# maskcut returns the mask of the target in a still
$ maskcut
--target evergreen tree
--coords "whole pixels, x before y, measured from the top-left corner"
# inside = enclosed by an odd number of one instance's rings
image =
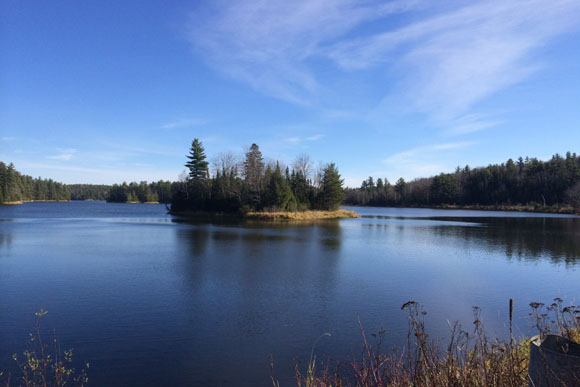
[[[448,204],[456,202],[457,186],[455,178],[450,174],[445,174],[441,173],[440,175],[436,176],[432,179],[430,190],[430,194],[432,203],[437,204],[448,203]]]
[[[296,200],[293,194],[289,183],[282,174],[279,164],[277,164],[276,169],[272,172],[270,176],[267,190],[265,194],[265,206],[275,209],[288,210],[296,210]]]
[[[190,149],[189,155],[185,156],[190,160],[184,165],[189,169],[189,178],[196,182],[201,181],[205,181],[209,177],[208,168],[208,163],[209,162],[205,161],[206,157],[204,148],[201,142],[195,137]]]
[[[334,163],[330,163],[327,167],[324,168],[320,192],[318,196],[318,207],[324,210],[337,210],[345,197],[345,192],[343,188],[343,181],[340,177],[340,175]]]
[[[402,177],[396,182],[395,187],[395,191],[397,194],[396,200],[398,201],[402,201],[406,186],[408,185]]]
[[[15,169],[14,165],[11,162],[8,167],[6,172],[5,183],[7,187],[6,191],[4,195],[4,200],[8,202],[16,202],[22,200],[21,192],[21,188],[19,184],[19,173]]]
[[[247,188],[248,201],[251,206],[257,207],[261,201],[262,182],[264,171],[264,164],[262,154],[257,144],[253,143],[250,148],[250,149],[246,154],[246,158],[244,162],[244,178]]]
[[[249,189],[254,191],[259,192],[261,188],[260,185],[263,173],[264,173],[264,164],[262,154],[257,144],[253,143],[250,148],[250,149],[246,154],[246,158],[244,162],[244,177]]]

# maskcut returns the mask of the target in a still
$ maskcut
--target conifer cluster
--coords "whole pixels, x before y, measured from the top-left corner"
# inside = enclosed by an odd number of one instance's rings
[[[419,205],[423,206],[452,204],[465,205],[526,205],[535,204],[542,207],[566,204],[580,209],[580,157],[574,153],[568,152],[564,158],[557,154],[547,161],[541,161],[536,158],[519,158],[515,161],[511,159],[501,164],[493,164],[482,168],[458,167],[454,173],[442,173],[433,177],[416,179],[407,183],[401,178],[392,186],[386,178],[375,180],[371,177],[364,181],[360,188],[348,189],[345,203],[356,205],[392,206],[411,205]]]
[[[189,169],[187,181],[182,182],[172,198],[172,212],[187,211],[233,212],[264,211],[294,211],[314,209],[327,210],[337,210],[344,198],[343,181],[335,165],[331,163],[317,173],[311,173],[309,159],[302,155],[292,167],[282,167],[279,162],[265,163],[258,145],[252,144],[246,153],[243,162],[237,162],[229,155],[223,155],[216,163],[214,174],[210,175],[204,147],[199,140],[194,139],[185,166]]]
[[[50,179],[32,178],[31,176],[23,175],[17,171],[12,163],[7,166],[5,163],[0,161],[0,203],[11,203],[25,201],[32,201],[36,200],[40,201],[47,200],[53,201],[64,200],[62,201],[70,200],[70,192],[67,186],[63,184]]]

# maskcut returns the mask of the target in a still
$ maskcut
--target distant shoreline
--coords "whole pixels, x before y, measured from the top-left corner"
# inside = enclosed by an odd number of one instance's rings
[[[369,206],[365,205],[343,204],[344,206],[355,207],[366,207],[389,208],[407,208],[430,209],[453,210],[466,210],[489,211],[521,212],[556,214],[580,215],[580,209],[574,209],[573,207],[565,206],[547,206],[521,205],[466,205],[446,204],[435,206],[431,206],[413,205],[411,204],[399,206]]]
[[[23,200],[25,201],[19,200],[21,201],[13,201],[5,202],[1,202],[0,205],[20,205],[24,203],[43,202],[69,202],[72,200]]]

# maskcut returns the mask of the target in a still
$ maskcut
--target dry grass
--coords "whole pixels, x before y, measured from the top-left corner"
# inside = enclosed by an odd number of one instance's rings
[[[513,340],[490,339],[481,323],[479,308],[474,307],[474,326],[472,331],[468,332],[457,323],[452,325],[449,343],[445,346],[430,338],[425,328],[424,318],[427,314],[417,302],[409,301],[401,307],[409,313],[408,344],[400,351],[392,350],[386,353],[380,349],[384,331],[372,336],[378,337],[377,344],[373,345],[369,344],[365,331],[359,321],[363,342],[363,350],[361,359],[346,363],[338,363],[334,372],[327,366],[317,370],[317,365],[312,356],[304,374],[296,367],[296,380],[299,387],[359,386],[364,387],[370,386],[415,387],[442,386],[528,386],[529,380],[528,373],[530,346],[530,339]],[[549,307],[539,303],[531,303],[532,311],[531,315],[540,334],[555,333],[579,342],[580,336],[580,308],[572,306],[563,307],[561,299],[557,298]],[[343,370],[344,377],[338,371],[339,367]]]
[[[344,210],[338,210],[334,211],[308,211],[286,212],[281,211],[275,212],[248,212],[243,216],[248,219],[269,220],[308,220],[327,219],[350,218],[360,218],[360,215],[352,211]]]

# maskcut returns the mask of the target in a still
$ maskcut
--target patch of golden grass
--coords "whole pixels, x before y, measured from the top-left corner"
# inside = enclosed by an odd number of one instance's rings
[[[338,210],[334,211],[308,211],[286,212],[281,211],[275,212],[248,212],[244,217],[249,219],[270,220],[306,220],[327,219],[350,218],[360,218],[360,215],[352,211],[346,210]]]

